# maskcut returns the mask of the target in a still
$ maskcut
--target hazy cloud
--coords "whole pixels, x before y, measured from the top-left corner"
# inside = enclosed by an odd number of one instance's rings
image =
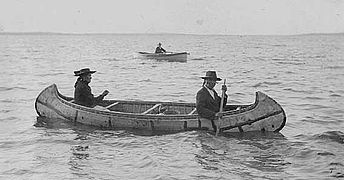
[[[0,30],[20,32],[45,31],[53,32],[90,33],[183,33],[208,34],[285,34],[308,33],[329,33],[344,32],[344,0],[174,0],[172,1],[162,0],[49,0],[0,0]]]

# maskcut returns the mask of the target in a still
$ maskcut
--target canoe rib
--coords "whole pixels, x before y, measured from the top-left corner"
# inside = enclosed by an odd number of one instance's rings
[[[53,84],[42,91],[36,99],[35,106],[38,115],[43,117],[64,119],[68,121],[90,125],[109,128],[113,129],[118,128],[127,128],[168,131],[202,130],[204,129],[213,130],[214,127],[210,120],[205,119],[198,116],[195,103],[185,103],[163,102],[141,101],[106,100],[101,106],[110,109],[102,110],[82,106],[69,102],[74,99],[64,96],[58,92],[57,86]],[[236,132],[259,131],[271,131],[278,132],[285,126],[286,120],[286,116],[284,111],[278,103],[263,93],[257,91],[255,103],[248,105],[227,105],[231,110],[225,111],[224,114],[221,132]],[[164,114],[159,112],[161,108],[167,111],[164,112],[176,112],[173,114]],[[159,107],[159,111],[155,109]]]
[[[118,104],[119,104],[119,102],[115,102],[105,107],[107,109],[108,109]]]
[[[162,104],[159,103],[159,104],[154,105],[153,107],[149,109],[142,113],[143,114],[147,114],[153,110],[161,106]]]
[[[197,110],[195,107],[188,115],[190,115],[194,114]]]

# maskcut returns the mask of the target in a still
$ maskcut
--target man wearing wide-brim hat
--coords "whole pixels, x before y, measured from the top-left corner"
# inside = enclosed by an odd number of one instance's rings
[[[220,111],[221,97],[218,96],[217,92],[213,89],[218,81],[221,81],[221,78],[218,78],[215,71],[207,71],[205,76],[200,78],[204,79],[203,86],[197,93],[196,100],[196,105],[197,111],[200,117],[212,120],[215,120],[216,114]],[[227,102],[227,96],[225,93],[223,106],[225,107],[225,106]],[[222,91],[226,92],[227,88],[224,84],[222,87]],[[212,121],[213,127],[214,125],[213,121]]]
[[[92,78],[91,75],[97,71],[92,71],[88,68],[83,69],[76,71],[74,71],[74,75],[79,77],[78,78],[74,86],[75,87],[74,96],[74,103],[84,106],[91,107],[95,107],[98,103],[102,101],[105,96],[110,92],[106,90],[102,93],[102,94],[96,97],[92,94],[89,84]]]

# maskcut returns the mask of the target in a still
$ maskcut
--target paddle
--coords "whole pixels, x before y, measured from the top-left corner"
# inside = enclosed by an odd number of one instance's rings
[[[222,88],[221,102],[220,105],[220,109],[219,113],[222,113],[223,112],[223,108],[224,100],[225,92]],[[216,136],[217,136],[220,130],[220,127],[222,123],[221,122],[222,116],[219,116],[218,121],[217,127],[216,130]],[[226,79],[224,79],[224,83],[223,85],[227,84],[226,83]]]

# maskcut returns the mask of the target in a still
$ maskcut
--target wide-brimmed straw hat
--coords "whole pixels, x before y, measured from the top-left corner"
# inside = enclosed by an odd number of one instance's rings
[[[92,71],[88,68],[86,68],[76,71],[74,71],[74,76],[80,76],[88,74],[92,74],[96,72],[97,71]]]
[[[208,79],[217,81],[221,81],[222,79],[217,77],[216,72],[214,71],[207,71],[205,76],[200,78],[204,79]]]

